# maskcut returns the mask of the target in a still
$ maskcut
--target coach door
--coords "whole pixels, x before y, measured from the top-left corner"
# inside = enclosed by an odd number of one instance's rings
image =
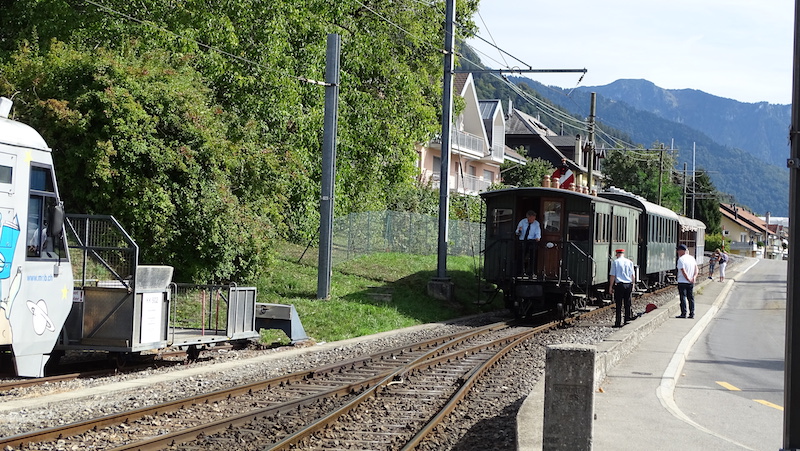
[[[559,273],[559,265],[561,258],[563,227],[564,229],[564,214],[563,199],[549,199],[545,198],[542,202],[542,212],[541,217],[542,239],[539,248],[539,254],[538,256],[540,272],[544,273],[546,277],[557,277]]]

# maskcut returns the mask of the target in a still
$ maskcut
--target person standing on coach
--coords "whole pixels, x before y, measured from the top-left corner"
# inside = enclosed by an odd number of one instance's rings
[[[633,262],[624,256],[624,249],[616,249],[616,259],[612,263],[609,275],[609,293],[613,296],[616,306],[616,321],[614,327],[621,327],[622,311],[624,303],[625,321],[626,324],[632,320],[631,296],[635,282],[635,272]]]
[[[677,252],[679,256],[677,263],[678,287],[680,298],[680,305],[681,313],[676,318],[687,318],[687,302],[688,304],[688,318],[694,318],[694,310],[695,306],[693,290],[696,278],[698,274],[698,267],[693,256],[689,254],[685,245],[682,244],[677,247]]]
[[[518,223],[516,234],[519,238],[521,250],[521,266],[523,277],[536,275],[536,270],[537,247],[541,237],[541,228],[539,223],[536,219],[537,214],[532,210],[528,210],[525,218]]]

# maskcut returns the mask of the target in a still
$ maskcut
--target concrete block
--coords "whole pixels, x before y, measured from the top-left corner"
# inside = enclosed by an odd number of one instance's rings
[[[549,345],[546,352],[545,373],[544,421],[543,431],[543,450],[592,450],[594,400],[595,357],[596,350],[594,346],[570,344]]]

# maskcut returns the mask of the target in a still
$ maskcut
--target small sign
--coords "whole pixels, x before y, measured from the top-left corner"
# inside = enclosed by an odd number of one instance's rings
[[[141,322],[140,343],[149,343],[161,341],[162,319],[162,313],[163,293],[143,293],[142,296]]]

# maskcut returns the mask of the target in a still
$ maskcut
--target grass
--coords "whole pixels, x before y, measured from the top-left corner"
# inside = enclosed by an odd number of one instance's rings
[[[455,287],[455,298],[452,302],[439,301],[427,295],[427,284],[436,275],[437,257],[394,253],[374,254],[334,265],[331,281],[331,295],[329,300],[317,300],[317,254],[304,252],[304,248],[284,243],[279,250],[279,258],[272,267],[272,272],[257,283],[259,302],[294,304],[307,335],[318,342],[341,340],[431,322],[443,321],[463,316],[502,308],[502,300],[496,299],[490,303],[481,302],[478,260],[471,257],[449,257],[447,261],[447,273]],[[282,332],[269,331],[261,335],[265,341],[284,343],[289,341]]]

